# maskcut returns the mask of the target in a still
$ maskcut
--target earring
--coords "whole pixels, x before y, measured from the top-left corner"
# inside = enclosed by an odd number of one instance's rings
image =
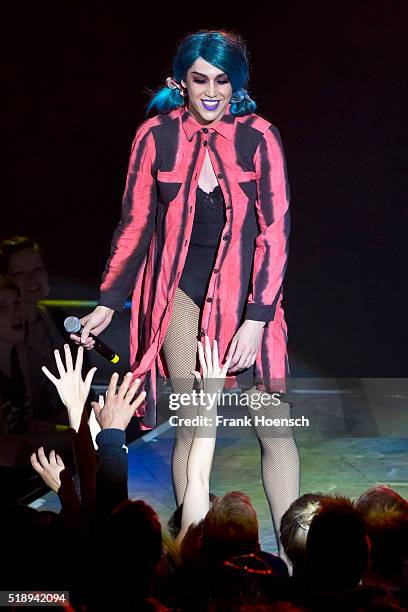
[[[169,77],[166,78],[166,86],[171,89],[175,89],[180,87],[174,80],[173,78],[169,76]]]
[[[180,96],[184,97],[188,94],[187,93],[183,87],[179,84],[171,77],[167,77],[165,82],[167,87],[174,90],[174,89],[178,89],[178,92]]]

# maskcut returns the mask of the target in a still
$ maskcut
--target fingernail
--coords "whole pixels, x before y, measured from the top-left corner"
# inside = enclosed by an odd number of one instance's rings
[[[132,372],[128,372],[126,375],[127,377],[132,376]]]

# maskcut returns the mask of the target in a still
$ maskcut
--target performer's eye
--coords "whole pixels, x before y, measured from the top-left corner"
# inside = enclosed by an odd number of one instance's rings
[[[195,84],[196,83],[203,84],[205,83],[205,80],[199,79],[194,79]]]

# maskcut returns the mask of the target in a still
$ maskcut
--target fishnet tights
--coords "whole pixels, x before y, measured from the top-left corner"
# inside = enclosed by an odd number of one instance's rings
[[[247,392],[250,396],[248,409],[261,449],[262,481],[271,512],[281,556],[284,556],[278,538],[281,517],[290,505],[299,495],[299,456],[291,427],[276,428],[255,423],[255,416],[269,418],[290,418],[290,404],[282,402],[277,406],[272,403],[266,406],[262,405],[257,409],[250,406],[258,406],[256,402],[259,391],[254,387]],[[189,393],[193,390],[194,380],[191,370],[196,369],[197,349],[197,336],[199,328],[200,308],[178,287],[175,294],[173,309],[163,347],[164,354],[174,393]],[[177,505],[182,504],[187,484],[187,463],[195,428],[177,427],[172,459],[172,470],[173,486]],[[198,406],[189,405],[179,407],[177,413],[179,417],[193,418],[198,412]]]
[[[174,393],[191,393],[195,380],[190,371],[196,369],[197,349],[197,343],[200,309],[189,296],[184,293],[181,289],[177,288],[175,294],[172,313],[163,346],[163,350]],[[177,506],[180,506],[183,501],[187,483],[187,464],[194,433],[194,428],[177,426],[175,430],[176,437],[172,457],[172,470],[173,488]],[[177,416],[184,418],[192,418],[198,414],[198,407],[191,404],[186,406],[180,406],[177,411]]]
[[[280,543],[279,536],[281,518],[292,502],[299,497],[300,464],[298,451],[292,428],[288,426],[276,427],[272,425],[263,425],[261,420],[263,416],[267,419],[290,419],[290,404],[283,402],[276,406],[272,395],[270,395],[271,403],[265,406],[257,400],[262,393],[254,387],[246,392],[249,396],[249,406],[248,411],[261,448],[261,470],[264,489],[270,508],[280,555],[290,565],[284,553]],[[258,423],[255,422],[258,416]]]

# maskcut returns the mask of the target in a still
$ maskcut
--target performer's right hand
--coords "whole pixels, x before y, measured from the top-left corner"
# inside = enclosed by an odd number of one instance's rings
[[[89,314],[80,319],[81,322],[84,328],[80,337],[76,334],[70,334],[70,338],[78,344],[82,344],[87,350],[91,350],[94,346],[95,342],[88,334],[91,333],[96,336],[107,328],[111,321],[114,313],[114,309],[99,305]]]

